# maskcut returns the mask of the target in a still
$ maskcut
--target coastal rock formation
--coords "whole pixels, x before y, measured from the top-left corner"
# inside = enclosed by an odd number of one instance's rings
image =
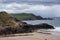
[[[36,25],[27,24],[22,26],[25,26],[21,29],[24,29],[24,32],[32,32],[39,29],[53,29],[55,28],[51,25],[44,23]]]
[[[21,31],[19,30],[23,27],[21,25],[24,23],[20,20],[19,20],[16,18],[7,13],[8,12],[3,11],[1,12],[0,13],[0,34],[4,34],[17,33],[19,31]]]
[[[22,33],[32,32],[38,29],[54,29],[54,27],[50,25],[45,23],[36,25],[27,24],[26,22],[21,22],[23,21],[19,20],[16,18],[12,16],[6,12],[2,11],[1,13],[0,11],[0,35],[6,34],[4,35],[9,34]]]
[[[32,13],[16,13],[14,14],[15,13],[11,14],[13,16],[19,19],[24,20],[53,20],[53,18],[44,18],[41,16],[40,15],[38,16]]]
[[[14,26],[17,25],[18,22],[16,20],[18,19],[16,19],[12,16],[7,13],[8,12],[3,11],[1,12],[0,13],[0,27],[10,26]]]
[[[43,24],[33,25],[37,28],[44,29],[54,29],[54,27],[53,26],[46,23],[41,23]]]

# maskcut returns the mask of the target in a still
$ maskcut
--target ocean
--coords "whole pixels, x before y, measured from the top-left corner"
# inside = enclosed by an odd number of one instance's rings
[[[38,32],[49,33],[53,34],[54,35],[58,35],[59,37],[60,33],[60,18],[54,18],[54,20],[37,20],[25,21],[23,22],[27,22],[29,24],[33,24],[33,25],[37,24],[46,23],[51,25],[55,27],[55,29],[47,29],[49,30],[45,29],[41,29],[36,32]]]

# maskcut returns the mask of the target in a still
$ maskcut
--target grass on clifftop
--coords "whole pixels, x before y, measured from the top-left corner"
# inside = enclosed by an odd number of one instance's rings
[[[22,19],[33,18],[36,16],[33,14],[22,13],[18,13],[16,14],[12,14],[10,15],[17,17],[15,18]]]
[[[16,23],[15,22],[11,15],[10,15],[6,12],[2,11],[4,12],[0,12],[0,26],[12,26]]]

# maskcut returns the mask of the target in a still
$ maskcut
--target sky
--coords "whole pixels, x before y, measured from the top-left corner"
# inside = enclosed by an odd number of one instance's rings
[[[60,17],[60,0],[0,0],[0,11],[5,11],[11,13],[32,13],[36,15],[39,15],[43,17]]]

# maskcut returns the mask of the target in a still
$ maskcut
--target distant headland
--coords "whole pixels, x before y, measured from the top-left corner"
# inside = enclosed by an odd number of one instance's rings
[[[12,13],[11,15],[19,19],[24,20],[53,20],[53,18],[44,18],[41,16],[37,16],[32,13],[14,13],[16,14]]]

